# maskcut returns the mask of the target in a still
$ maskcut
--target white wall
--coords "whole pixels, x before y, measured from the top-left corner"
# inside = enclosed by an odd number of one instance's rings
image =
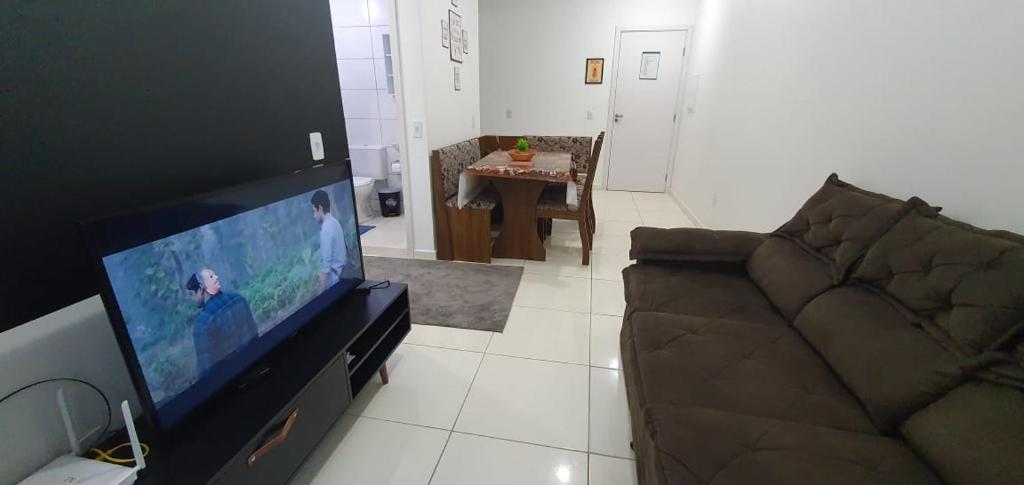
[[[481,100],[481,126],[483,134],[536,134],[594,136],[606,129],[615,30],[616,26],[677,26],[695,24],[698,0],[521,0],[513,2],[505,0],[480,0]],[[590,57],[605,57],[605,77],[602,85],[584,85],[585,59]],[[508,108],[512,111],[511,119],[505,118]],[[593,120],[587,120],[587,111],[592,113]]]
[[[1024,231],[1021,184],[1024,179],[1024,51],[1020,35],[1020,19],[1024,17],[1024,3],[935,0],[824,2],[817,0],[764,1],[704,0],[689,72],[702,74],[696,114],[684,118],[672,189],[708,226],[758,230],[773,229],[789,218],[830,172],[867,189],[902,197],[917,195],[935,205],[945,206],[944,214],[985,227]]]
[[[430,150],[479,136],[480,103],[478,6],[476,0],[458,0],[459,7],[452,7],[450,0],[396,0],[397,35],[399,39],[401,71],[401,87],[406,115],[406,139],[409,153],[411,204],[407,209],[413,216],[416,256],[431,257],[434,253],[433,219],[431,201],[429,159]],[[450,60],[449,50],[441,46],[441,19],[447,20],[449,8],[462,15],[463,29],[468,31],[470,54],[465,54],[461,68],[461,91],[454,91],[453,67],[458,64]],[[414,123],[423,123],[423,138],[414,137]]]
[[[127,398],[137,415],[142,412],[100,298],[96,296],[0,334],[0,397],[29,383],[52,378],[69,377],[81,379],[98,386],[107,396],[114,407],[113,429],[123,427],[118,404]],[[15,483],[68,449],[55,398],[55,385],[45,385],[25,391],[0,405],[0,479],[0,483]],[[103,425],[106,414],[101,402],[86,388],[77,384],[61,384],[68,394],[68,402],[78,433],[82,435]],[[95,434],[86,443],[94,443]]]

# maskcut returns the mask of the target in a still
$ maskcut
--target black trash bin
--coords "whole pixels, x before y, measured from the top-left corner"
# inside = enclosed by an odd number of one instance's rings
[[[378,190],[378,194],[382,217],[395,217],[401,215],[401,189],[399,188],[387,187]]]

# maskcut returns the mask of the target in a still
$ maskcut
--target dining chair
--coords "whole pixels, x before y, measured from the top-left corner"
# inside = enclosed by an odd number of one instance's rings
[[[566,184],[549,185],[542,194],[538,202],[537,217],[539,221],[557,219],[577,221],[581,240],[582,252],[582,265],[589,265],[596,220],[592,204],[592,187],[595,176],[582,177],[578,176],[578,180],[582,185],[582,190],[578,189],[577,193],[578,201],[575,207],[568,205],[566,199]],[[589,155],[586,166],[588,174],[595,174],[603,143],[604,131],[597,137],[593,150]]]
[[[492,185],[468,202],[462,209],[458,208],[459,177],[465,168],[481,159],[481,139],[475,138],[434,150],[431,154],[431,182],[437,259],[489,263],[491,258],[491,232],[492,214],[500,204],[500,196]]]

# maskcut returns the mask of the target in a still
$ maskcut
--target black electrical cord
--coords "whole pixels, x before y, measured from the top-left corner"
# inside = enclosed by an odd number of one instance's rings
[[[102,441],[109,430],[112,423],[112,410],[109,399],[98,387],[84,380],[73,378],[52,378],[28,384],[9,393],[0,399],[0,404],[17,394],[28,389],[44,384],[54,382],[73,382],[87,386],[97,393],[103,401],[107,410],[107,417],[105,425],[99,434],[95,444],[86,448],[92,448],[98,445]]]

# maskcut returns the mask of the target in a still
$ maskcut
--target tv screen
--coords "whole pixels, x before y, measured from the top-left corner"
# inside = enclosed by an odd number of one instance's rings
[[[364,280],[351,180],[341,168],[324,167],[282,178],[265,181],[153,209],[115,217],[87,225],[87,235],[94,246],[105,284],[104,301],[139,391],[160,426],[167,429],[251,366],[256,360]]]

